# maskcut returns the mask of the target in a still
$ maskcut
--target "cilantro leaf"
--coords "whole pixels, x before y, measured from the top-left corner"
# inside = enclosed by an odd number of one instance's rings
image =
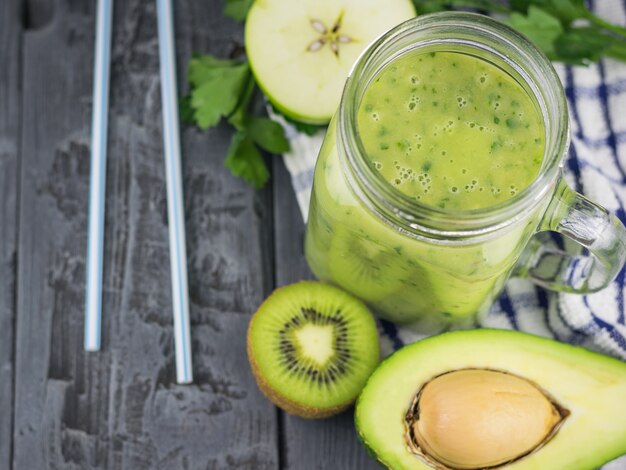
[[[252,100],[256,87],[256,83],[254,78],[251,73],[238,102],[237,106],[228,119],[228,122],[237,129],[239,130],[244,128],[248,117],[248,108],[251,100]]]
[[[190,124],[195,124],[195,112],[191,104],[191,97],[189,94],[184,96],[180,99],[179,106],[179,115],[180,119],[183,123]]]
[[[584,0],[531,0],[533,4],[544,9],[546,11],[561,20],[561,23],[567,26],[577,19],[586,16],[587,10],[584,4]]]
[[[200,128],[205,129],[216,125],[222,117],[226,117],[234,111],[239,101],[240,96],[251,72],[246,62],[236,65],[227,67],[209,68],[203,71],[205,81],[191,91],[191,105],[195,111],[196,122]]]
[[[554,45],[559,58],[564,62],[576,65],[587,65],[592,61],[598,61],[602,56],[615,42],[613,38],[596,30],[595,28],[585,27],[580,27],[565,32],[557,38]]]
[[[605,56],[625,62],[626,62],[626,42],[615,42],[613,45],[605,50]]]
[[[476,10],[490,11],[496,13],[504,13],[509,12],[509,8],[500,1],[498,0],[413,0],[418,14],[430,13],[455,8],[468,8]]]
[[[279,115],[288,123],[294,127],[297,131],[302,132],[309,136],[314,136],[319,130],[326,129],[327,125],[321,125],[305,123],[294,119],[288,116],[282,112],[278,109],[270,102],[270,105],[274,113]]]
[[[626,27],[612,23],[593,14],[586,6],[586,0],[413,0],[418,14],[461,8],[483,11],[488,14],[504,14],[502,20],[525,35],[547,54],[550,59],[576,65],[587,64],[591,61],[596,61],[604,57],[610,57],[626,62]],[[590,34],[590,40],[586,44],[584,34]]]
[[[294,126],[294,128],[300,132],[302,132],[309,136],[313,136],[314,135],[321,130],[328,127],[325,125],[319,125],[304,123],[300,121],[292,120],[288,117],[287,120],[290,124]]]
[[[545,11],[533,5],[529,7],[527,16],[517,12],[512,13],[507,23],[529,38],[538,47],[551,58],[556,58],[554,42],[558,36],[562,33],[563,28],[559,20]]]
[[[251,6],[252,6],[253,0],[225,0],[226,2],[224,8],[224,15],[242,23],[245,19]]]
[[[234,135],[228,150],[225,162],[225,166],[230,170],[233,175],[241,177],[258,189],[264,186],[269,178],[269,173],[262,156],[245,130],[239,130]]]
[[[436,12],[448,9],[452,7],[446,0],[423,0],[419,1],[413,1],[418,15]]]
[[[461,8],[483,11],[488,14],[503,14],[503,21],[523,33],[548,55],[549,59],[574,64],[587,64],[605,57],[611,57],[626,62],[626,27],[618,25],[597,16],[587,8],[585,0],[413,0],[418,14]],[[581,36],[589,32],[593,36],[587,45]]]
[[[540,8],[558,19],[563,25],[567,26],[574,20],[578,18],[585,17],[588,11],[585,7],[584,0],[510,0],[511,8],[515,11],[522,13],[527,13],[530,7],[533,6]]]
[[[285,136],[284,130],[280,124],[268,118],[262,117],[251,117],[247,126],[248,135],[259,147],[271,153],[278,154],[288,151],[290,147],[289,143]]]
[[[528,9],[532,2],[532,0],[510,0],[509,3],[512,10],[515,11],[522,13],[527,13]]]
[[[215,75],[220,73],[220,70],[241,64],[240,61],[224,59],[220,59],[210,55],[204,54],[194,54],[188,65],[188,81],[192,87],[197,87],[206,82],[212,79]]]
[[[251,103],[255,95],[256,82],[246,61],[226,60],[207,55],[196,55],[189,61],[188,72],[188,80],[191,89],[189,94],[180,99],[180,116],[183,121],[193,123],[204,129],[214,126],[224,117],[228,119],[228,123],[236,129],[231,141],[224,164],[234,175],[242,177],[256,188],[262,187],[269,178],[269,173],[259,149],[260,148],[272,153],[283,153],[289,150],[290,146],[281,125],[267,118],[252,115]]]

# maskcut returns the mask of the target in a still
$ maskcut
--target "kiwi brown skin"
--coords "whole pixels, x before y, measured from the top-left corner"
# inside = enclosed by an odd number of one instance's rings
[[[318,408],[295,402],[287,398],[274,388],[266,381],[257,364],[253,349],[251,332],[254,321],[265,303],[265,300],[252,317],[247,330],[246,341],[246,347],[249,363],[257,384],[262,393],[273,403],[287,413],[308,419],[318,419],[331,417],[347,409],[355,403],[355,399],[339,406],[324,408]],[[288,286],[277,288],[274,292],[276,292]],[[308,281],[301,281],[306,283]]]

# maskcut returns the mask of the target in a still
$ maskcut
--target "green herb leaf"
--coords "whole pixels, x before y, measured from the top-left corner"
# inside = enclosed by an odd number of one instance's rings
[[[252,6],[253,0],[226,0],[224,8],[224,15],[233,19],[236,21],[243,22],[245,19],[251,6]]]
[[[446,10],[456,8],[468,8],[477,10],[488,11],[495,13],[508,13],[510,9],[508,6],[497,0],[413,0],[418,14],[428,13]]]
[[[592,61],[597,61],[604,55],[607,50],[613,46],[615,42],[614,38],[602,33],[591,27],[585,27],[572,29],[560,35],[555,42],[555,50],[561,61],[576,65],[587,65]]]
[[[328,126],[322,125],[318,125],[305,123],[298,121],[292,120],[288,120],[289,123],[293,125],[295,129],[306,134],[306,135],[313,136],[321,130],[326,128]]]
[[[222,117],[226,117],[228,121],[236,130],[227,153],[225,164],[234,175],[242,177],[256,188],[262,187],[269,178],[269,173],[258,147],[273,153],[283,153],[289,150],[289,143],[285,137],[283,127],[267,118],[251,115],[251,103],[255,95],[256,83],[247,62],[219,59],[209,55],[194,55],[188,66],[188,79],[191,89],[190,93],[180,100],[180,113],[182,121],[194,123],[204,129],[216,125]]]
[[[219,74],[222,69],[226,69],[243,63],[240,61],[225,59],[220,59],[210,55],[204,54],[194,54],[188,65],[188,81],[192,87],[197,87],[214,78],[216,74]]]
[[[189,94],[184,96],[180,99],[179,106],[179,115],[180,119],[183,123],[190,124],[195,124],[195,112],[191,105],[191,97]]]
[[[415,0],[414,3],[418,15],[441,11],[451,8],[447,1],[443,0]]]
[[[519,31],[526,36],[532,41],[551,58],[556,58],[554,42],[562,32],[563,28],[559,20],[545,11],[533,5],[529,7],[527,16],[517,12],[513,12],[507,22],[508,24]]]
[[[285,136],[284,130],[282,126],[276,122],[264,117],[251,117],[247,126],[248,135],[259,147],[271,153],[280,154],[288,151],[290,147],[289,143]]]
[[[291,125],[298,131],[310,136],[314,135],[322,129],[326,129],[327,125],[320,125],[305,123],[291,118],[283,113],[273,105],[270,103],[271,106],[274,113],[280,115],[285,121]]]
[[[510,0],[509,3],[512,10],[515,11],[526,14],[530,5],[532,4],[532,0]]]
[[[225,162],[225,166],[230,170],[233,175],[241,177],[258,189],[264,186],[269,178],[269,173],[262,156],[245,130],[239,130],[234,134],[229,147]]]
[[[248,109],[256,88],[256,83],[254,77],[250,74],[236,108],[228,118],[228,122],[237,129],[240,130],[244,128],[248,117]]]
[[[285,153],[289,148],[289,144],[280,125],[266,118],[250,115],[250,106],[256,87],[256,83],[246,62],[220,59],[207,55],[195,55],[189,63],[188,78],[191,88],[190,94],[182,98],[180,104],[181,119],[186,122],[194,122],[202,128],[212,127],[224,116],[237,130],[231,142],[225,164],[234,175],[241,176],[257,188],[262,187],[269,178],[269,173],[257,146],[272,153]],[[586,8],[584,0],[510,0],[506,3],[499,0],[414,0],[418,12],[423,13],[458,8],[467,8],[509,15],[505,22],[524,34],[552,59],[572,64],[586,64],[604,57],[612,57],[626,62],[626,28],[611,23],[596,16]],[[224,14],[236,20],[243,22],[254,0],[225,0]],[[323,127],[300,122],[283,115],[284,119],[301,132],[313,135]]]
[[[584,0],[487,0],[414,0],[418,14],[460,8],[469,8],[493,14],[504,14],[503,21],[524,34],[548,55],[550,59],[571,64],[587,64],[605,57],[611,57],[626,62],[626,28],[612,23],[597,16],[587,9]],[[591,35],[587,44],[584,39],[586,33]]]
[[[567,26],[577,19],[585,16],[588,10],[586,8],[584,4],[584,0],[531,0],[531,3],[543,9],[554,16],[560,19],[563,25]]]
[[[202,72],[203,82],[196,81],[197,85],[191,92],[191,105],[195,112],[195,117],[197,125],[204,129],[211,127],[217,124],[221,118],[229,115],[235,110],[250,74],[247,63],[224,67],[206,67]],[[197,75],[194,80],[198,79]]]
[[[612,46],[605,50],[605,56],[625,62],[626,62],[626,42],[615,42]]]

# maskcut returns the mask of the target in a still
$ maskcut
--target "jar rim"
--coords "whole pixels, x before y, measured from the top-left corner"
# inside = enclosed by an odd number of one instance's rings
[[[540,203],[556,183],[569,143],[569,126],[566,99],[560,80],[549,59],[526,38],[508,26],[484,15],[466,12],[441,12],[416,17],[403,23],[384,34],[366,48],[353,66],[345,85],[338,112],[337,126],[339,143],[343,144],[349,183],[366,205],[384,219],[407,230],[445,237],[469,236],[481,232],[497,230],[518,220]],[[504,61],[518,72],[535,96],[543,115],[546,139],[543,161],[540,171],[531,183],[512,197],[491,206],[468,210],[451,210],[430,206],[420,202],[390,185],[369,163],[357,128],[357,113],[362,95],[370,82],[387,63],[425,43],[419,36],[436,35],[427,44],[460,44],[480,48]],[[437,38],[445,30],[447,39]],[[494,44],[482,43],[486,39],[493,40]],[[396,50],[404,40],[405,47]]]

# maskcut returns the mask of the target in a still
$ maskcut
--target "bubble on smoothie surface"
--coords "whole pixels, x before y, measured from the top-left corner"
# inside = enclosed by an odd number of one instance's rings
[[[454,52],[409,52],[383,69],[366,90],[357,114],[359,136],[373,166],[393,187],[424,204],[451,209],[473,209],[492,205],[514,196],[531,183],[540,169],[545,146],[545,131],[541,115],[535,102],[517,81],[499,68],[479,58]]]
[[[414,94],[412,95],[411,95],[410,99],[406,105],[409,111],[414,111],[419,103],[420,101],[420,97]]]

